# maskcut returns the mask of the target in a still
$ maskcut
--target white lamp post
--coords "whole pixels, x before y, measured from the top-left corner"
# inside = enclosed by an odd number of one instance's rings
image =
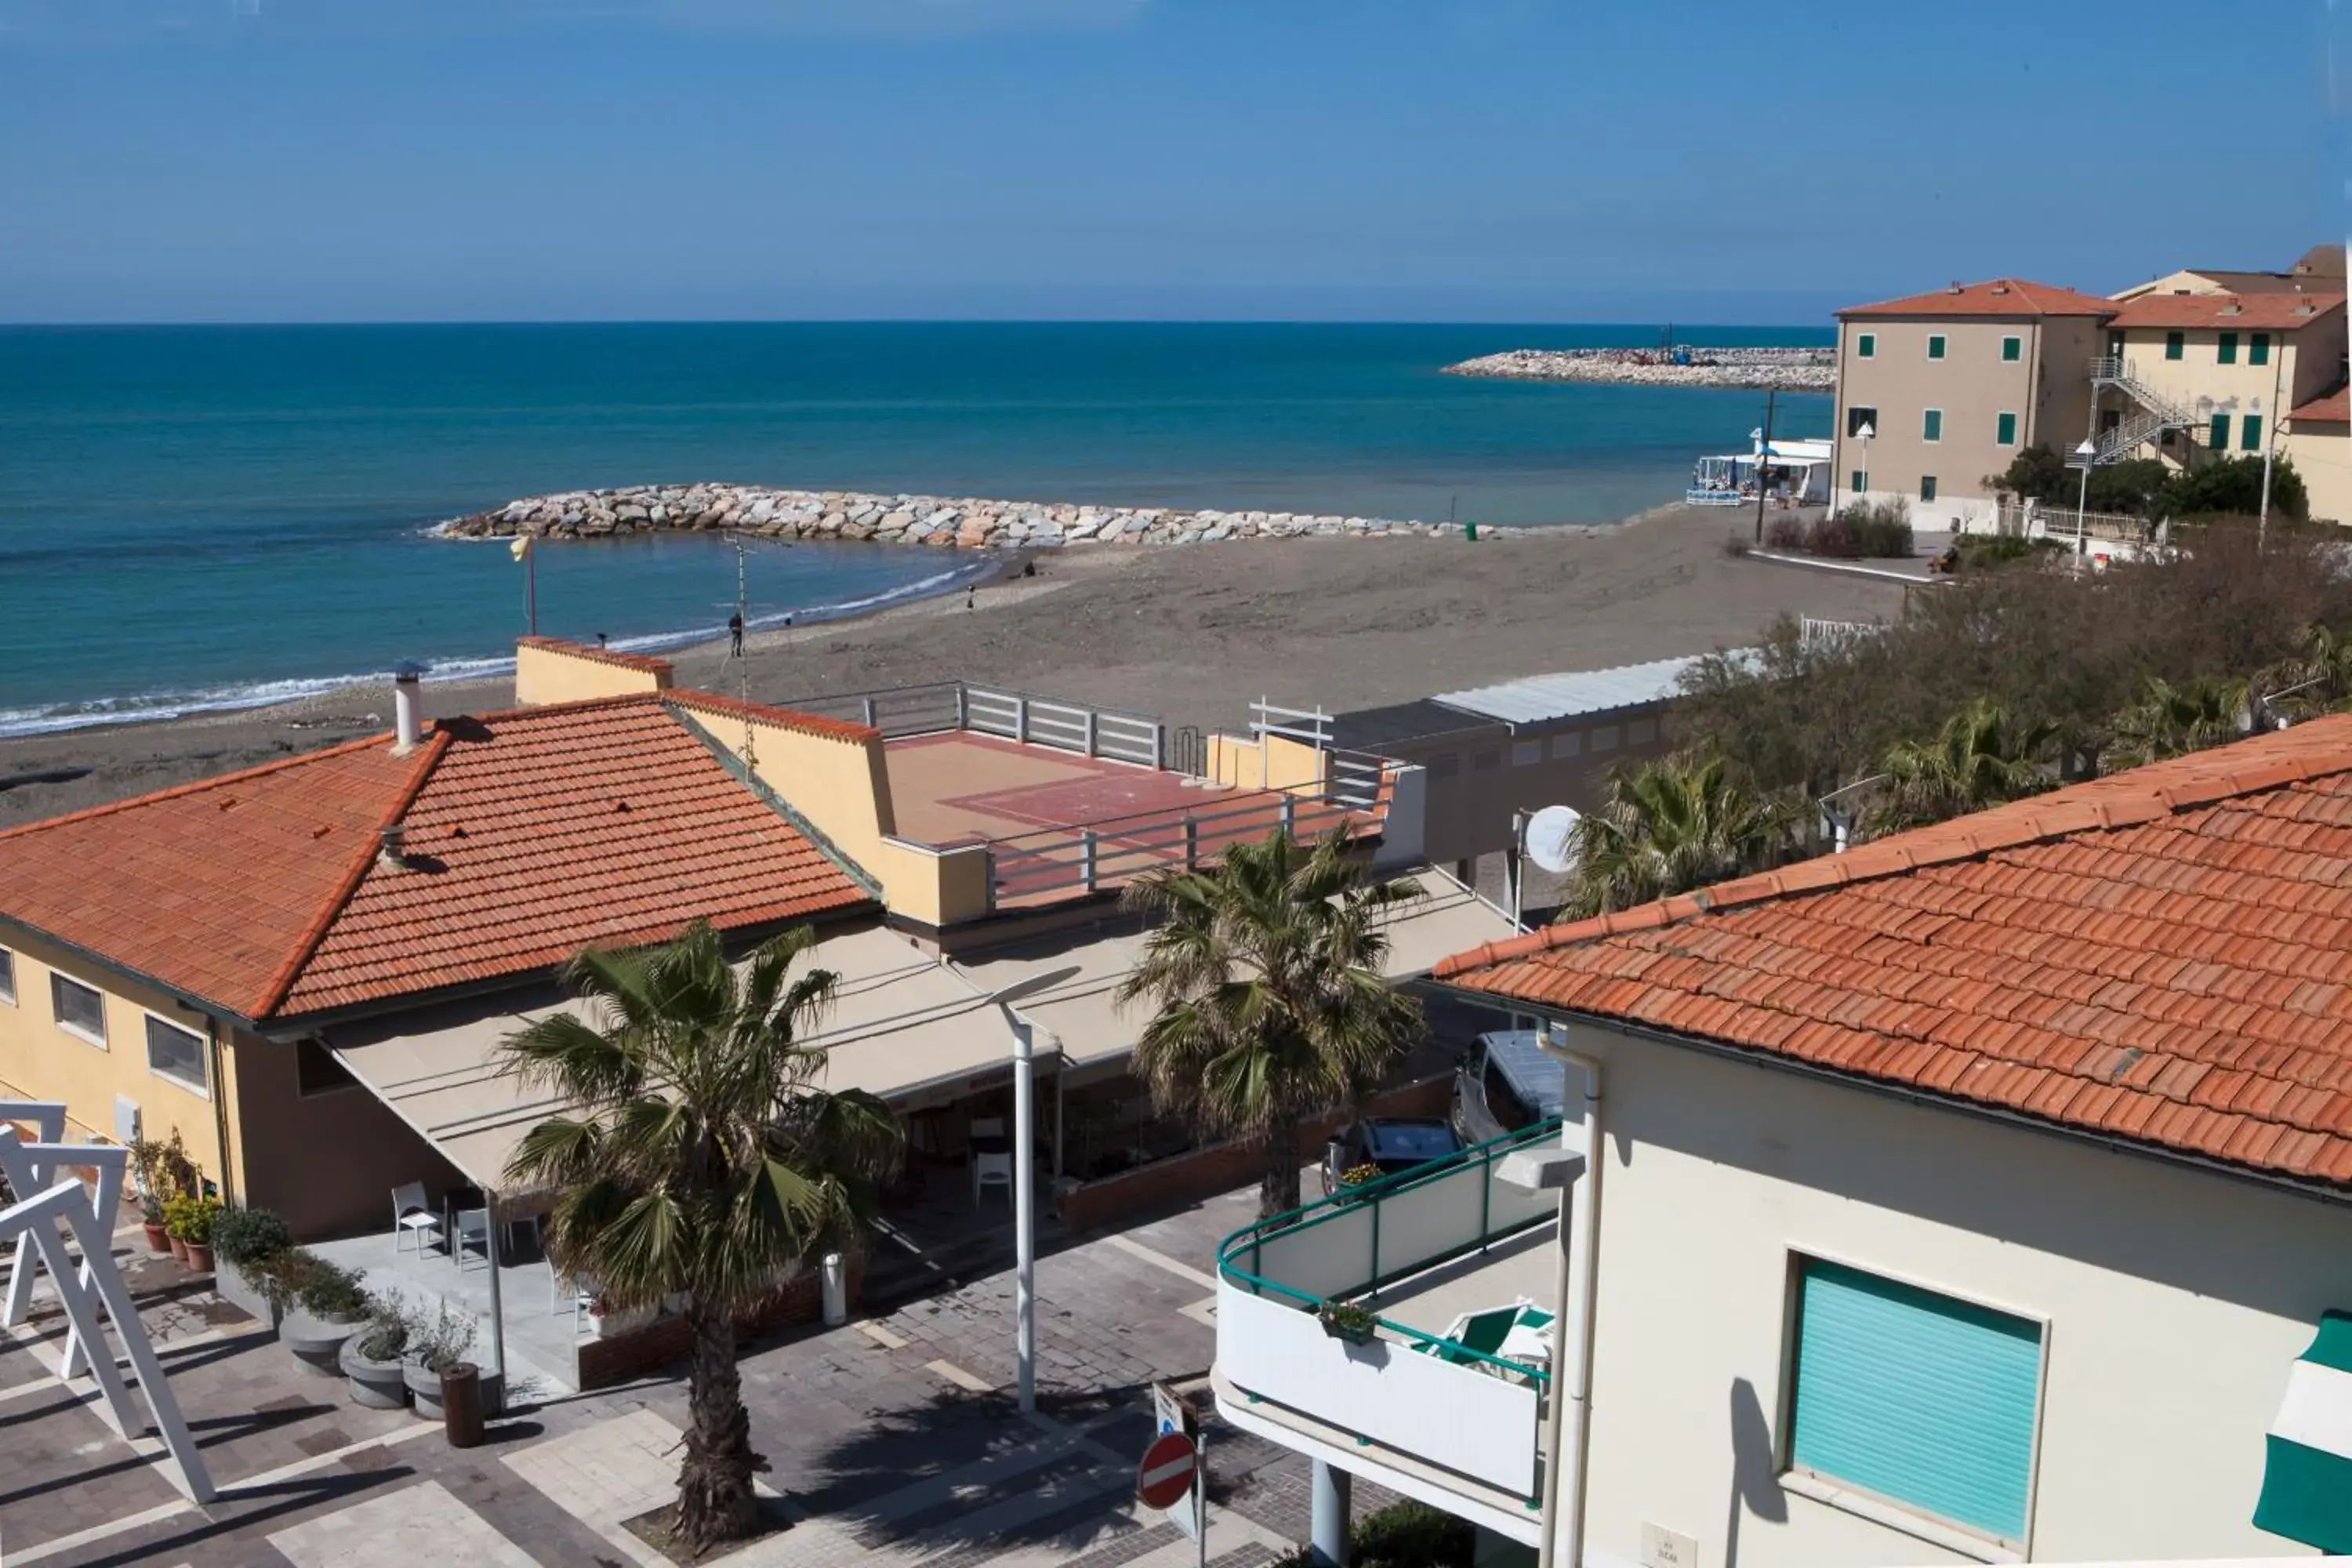
[[[2085,554],[2087,485],[2097,449],[2092,439],[2086,437],[2075,449],[2075,456],[2081,460],[2083,471],[2078,494],[2077,535],[2077,557]]]
[[[990,994],[984,1000],[999,1007],[1013,1037],[1014,1139],[1013,1186],[1016,1230],[1016,1343],[1019,1409],[1025,1414],[1035,1409],[1034,1279],[1034,1071],[1035,1026],[1011,1005],[1056,986],[1079,974],[1079,966],[1070,965],[1025,978]]]
[[[1855,436],[1861,446],[1862,500],[1867,501],[1869,489],[1868,446],[1874,436],[1874,426],[1865,420],[1857,429]]]

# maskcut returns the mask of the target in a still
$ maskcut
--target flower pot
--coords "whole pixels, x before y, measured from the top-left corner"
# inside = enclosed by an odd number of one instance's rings
[[[225,1258],[215,1258],[215,1289],[222,1299],[273,1330],[278,1325],[283,1313],[271,1305],[259,1282],[234,1262]]]
[[[185,1262],[187,1258],[187,1243],[182,1238],[171,1236],[168,1240],[168,1246],[171,1255],[177,1260]]]
[[[279,1340],[299,1361],[317,1371],[331,1375],[341,1375],[340,1358],[343,1345],[364,1326],[364,1319],[319,1320],[298,1308],[288,1310],[279,1327]]]
[[[164,1226],[160,1223],[143,1223],[142,1226],[147,1246],[152,1253],[162,1255],[172,1253],[172,1240]]]
[[[444,1419],[440,1372],[436,1369],[427,1369],[413,1362],[402,1363],[406,1389],[411,1396],[414,1409],[418,1418],[436,1422]],[[485,1371],[478,1375],[484,1416],[496,1417],[503,1414],[503,1375]]]
[[[1377,1321],[1357,1323],[1337,1318],[1328,1313],[1318,1313],[1318,1320],[1326,1335],[1350,1344],[1362,1345],[1371,1342],[1377,1333]]]
[[[348,1379],[352,1397],[357,1405],[374,1409],[401,1409],[409,1402],[405,1378],[405,1363],[397,1356],[383,1361],[363,1354],[360,1349],[362,1335],[354,1334],[343,1343],[337,1363]]]
[[[215,1263],[212,1247],[208,1245],[190,1242],[186,1247],[186,1262],[192,1271],[202,1274],[209,1274],[215,1272]]]

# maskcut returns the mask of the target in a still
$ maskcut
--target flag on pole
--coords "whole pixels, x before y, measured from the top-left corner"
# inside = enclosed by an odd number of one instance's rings
[[[532,552],[534,540],[532,535],[519,535],[512,540],[509,546],[511,557],[518,562],[525,561]]]

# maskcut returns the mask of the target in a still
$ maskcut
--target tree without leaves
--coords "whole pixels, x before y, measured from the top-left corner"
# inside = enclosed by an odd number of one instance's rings
[[[1891,831],[1945,820],[2035,793],[2052,781],[2047,761],[2055,732],[2050,724],[2020,724],[1996,704],[1979,698],[1948,719],[1929,741],[1899,742],[1889,750],[1882,764],[1885,784],[1872,814],[1874,832]]]
[[[1299,1200],[1297,1131],[1305,1118],[1360,1098],[1423,1032],[1419,1004],[1390,987],[1380,973],[1388,944],[1377,917],[1422,895],[1410,881],[1375,881],[1350,854],[1344,827],[1307,847],[1279,829],[1260,843],[1232,845],[1214,868],[1157,872],[1129,886],[1126,905],[1159,921],[1147,939],[1142,962],[1118,990],[1120,1003],[1148,999],[1157,1009],[1135,1047],[1134,1068],[1160,1110],[1182,1116],[1203,1136],[1245,1136],[1265,1149],[1261,1218],[1296,1207]]]
[[[1730,769],[1721,754],[1684,752],[1654,761],[1611,778],[1608,801],[1599,812],[1580,818],[1575,830],[1576,868],[1566,889],[1565,912],[1586,916],[1637,905],[1759,868],[1776,858],[1787,844],[1794,809],[1785,798],[1761,795]]]
[[[753,1477],[767,1462],[751,1450],[737,1363],[735,1326],[740,1315],[774,1296],[790,1265],[852,1244],[874,1209],[875,1185],[896,1166],[901,1135],[885,1105],[865,1092],[829,1093],[817,1087],[825,1052],[797,1042],[830,1001],[835,976],[824,971],[789,972],[815,938],[801,927],[762,942],[737,973],[714,930],[698,921],[671,943],[638,952],[583,952],[565,969],[565,979],[591,1005],[593,1021],[559,1013],[530,1024],[502,1043],[503,1061],[530,1084],[561,1093],[574,1110],[540,1123],[525,1137],[509,1166],[512,1178],[556,1191],[546,1243],[555,1267],[593,1285],[614,1310],[647,1309],[682,1291],[691,1339],[690,1426],[680,1471],[676,1533],[696,1552],[757,1529]]]

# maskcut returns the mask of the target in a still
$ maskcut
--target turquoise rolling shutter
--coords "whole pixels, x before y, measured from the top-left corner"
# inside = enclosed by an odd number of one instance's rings
[[[2267,1438],[2265,1475],[2252,1522],[2259,1528],[2338,1554],[2352,1552],[2352,1315],[2330,1310],[2323,1315],[2315,1339],[2291,1369],[2285,1396]]]
[[[1794,1466],[2015,1543],[2024,1537],[2037,1403],[2041,1331],[2035,1323],[1834,1265],[1811,1261],[1801,1276],[1790,1458]]]

